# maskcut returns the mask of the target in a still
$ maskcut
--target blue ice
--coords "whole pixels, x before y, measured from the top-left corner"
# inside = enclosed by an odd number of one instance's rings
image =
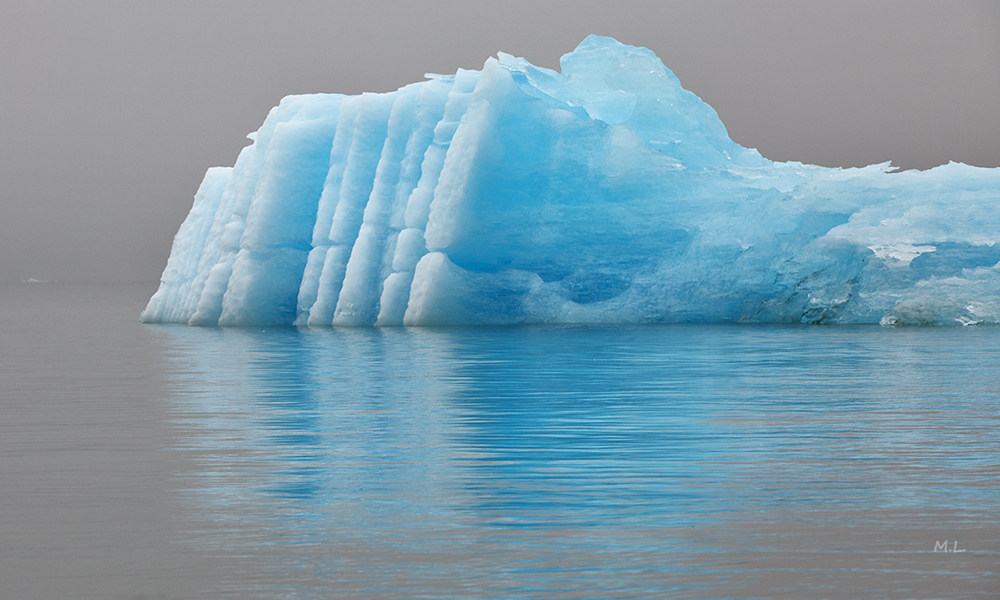
[[[287,324],[365,326],[549,323],[755,322],[862,323],[933,325],[1000,324],[1000,170],[951,163],[925,171],[894,172],[889,163],[845,169],[771,161],[731,140],[714,110],[685,88],[651,51],[592,35],[562,59],[559,73],[506,54],[487,60],[482,70],[439,76],[385,94],[288,96],[275,107],[230,168],[210,168],[174,241],[159,287],[141,316],[143,321],[232,326]]]

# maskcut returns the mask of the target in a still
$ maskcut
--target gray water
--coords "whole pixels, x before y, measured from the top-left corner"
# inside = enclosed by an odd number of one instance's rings
[[[893,329],[874,327],[727,326],[563,327],[415,329],[224,329],[141,325],[136,316],[153,290],[147,285],[18,284],[0,288],[0,599],[309,598],[997,598],[1000,588],[1000,328]]]

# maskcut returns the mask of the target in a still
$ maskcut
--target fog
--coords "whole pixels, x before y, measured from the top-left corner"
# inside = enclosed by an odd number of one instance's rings
[[[741,2],[543,1],[289,2],[56,2],[14,0],[0,9],[0,281],[35,279],[65,281],[156,281],[166,261],[172,237],[186,213],[206,167],[230,164],[281,96],[294,93],[388,91],[422,78],[425,72],[452,73],[458,68],[480,68],[487,58],[502,50],[552,68],[590,32],[653,49],[684,84],[716,109],[734,140],[776,160],[793,160],[830,166],[857,166],[890,160],[902,168],[928,168],[953,160],[986,167],[1000,167],[1000,4],[993,2]]]

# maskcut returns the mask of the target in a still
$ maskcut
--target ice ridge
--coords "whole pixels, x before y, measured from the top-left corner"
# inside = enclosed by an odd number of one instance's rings
[[[1000,170],[950,163],[930,170],[897,172],[887,163],[849,170],[770,161],[732,141],[714,110],[685,88],[651,51],[592,35],[562,59],[559,73],[500,52],[479,71],[461,70],[383,94],[289,96],[273,109],[231,168],[210,168],[174,241],[159,287],[141,316],[142,321],[231,326],[276,325],[364,326],[547,323],[753,322],[864,323],[938,325],[1000,323]]]

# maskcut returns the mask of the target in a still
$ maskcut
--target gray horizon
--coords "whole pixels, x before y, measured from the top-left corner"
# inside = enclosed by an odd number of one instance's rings
[[[17,0],[0,9],[0,182],[0,281],[158,281],[173,239],[207,167],[231,164],[271,108],[286,94],[386,92],[423,79],[423,73],[478,69],[500,50],[551,69],[588,34],[596,33],[653,50],[689,89],[715,108],[734,141],[759,150],[768,159],[853,168],[888,161],[902,169],[929,168],[951,161],[1000,168],[1000,3],[985,1],[800,3],[783,0],[677,2],[511,1],[500,4],[476,1],[370,2],[364,6],[303,0],[277,7],[264,2],[182,1],[159,5],[114,0],[95,3]]]

